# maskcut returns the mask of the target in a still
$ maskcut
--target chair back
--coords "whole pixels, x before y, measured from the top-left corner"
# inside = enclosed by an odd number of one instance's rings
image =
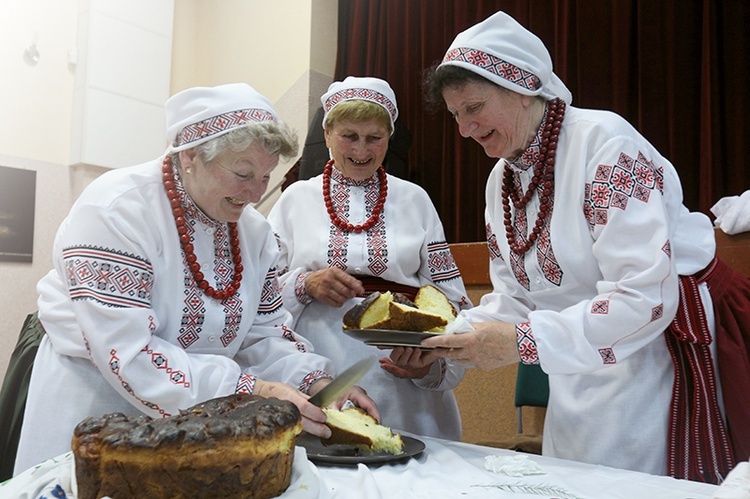
[[[537,364],[527,364],[519,363],[518,367],[516,380],[515,403],[516,407],[530,406],[539,407],[546,407],[549,399],[549,383],[547,374],[542,371],[541,367]]]
[[[0,393],[0,482],[12,477],[25,409],[32,368],[36,353],[45,332],[38,318],[37,311],[27,316],[22,328],[15,348],[11,355]]]

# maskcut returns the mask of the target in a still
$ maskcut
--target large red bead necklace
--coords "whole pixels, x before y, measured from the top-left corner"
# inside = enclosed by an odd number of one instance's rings
[[[543,130],[539,156],[534,167],[533,174],[527,190],[521,198],[514,187],[513,171],[509,164],[505,165],[502,189],[502,201],[506,236],[510,249],[515,253],[520,255],[526,253],[536,241],[545,223],[546,219],[551,212],[551,196],[554,190],[554,168],[557,145],[562,122],[564,118],[566,105],[564,101],[558,98],[548,102],[547,115]],[[531,232],[524,243],[517,242],[514,236],[514,230],[510,205],[511,201],[516,210],[524,209],[537,190],[540,204],[536,220]]]
[[[387,176],[384,168],[382,165],[378,168],[379,182],[379,196],[371,215],[362,225],[354,225],[345,221],[339,217],[333,204],[331,197],[330,189],[331,177],[334,161],[330,159],[325,166],[322,179],[323,185],[322,187],[325,205],[332,223],[339,228],[347,232],[354,232],[359,233],[371,229],[377,222],[383,209],[387,194]]]
[[[190,270],[199,288],[203,290],[205,295],[222,301],[235,295],[240,286],[243,270],[237,226],[236,222],[228,222],[230,241],[230,250],[234,267],[234,274],[231,284],[222,290],[216,290],[207,282],[195,255],[191,237],[187,229],[184,210],[181,205],[175,182],[170,156],[168,154],[163,161],[162,174],[163,183],[170,203],[177,228],[181,245]]]

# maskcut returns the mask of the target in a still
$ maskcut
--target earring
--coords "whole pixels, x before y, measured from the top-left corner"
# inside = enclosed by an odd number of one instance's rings
[[[184,169],[186,174],[190,174],[192,172],[192,168],[188,167]]]

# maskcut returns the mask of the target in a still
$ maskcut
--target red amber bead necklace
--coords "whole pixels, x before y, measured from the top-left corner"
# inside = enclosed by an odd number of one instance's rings
[[[323,193],[325,205],[331,221],[337,227],[347,232],[354,232],[359,233],[371,229],[377,222],[383,209],[387,194],[387,178],[385,170],[382,165],[378,168],[379,182],[379,196],[371,215],[362,225],[354,225],[345,221],[339,217],[334,206],[331,198],[330,187],[332,170],[334,161],[330,159],[325,166],[323,174]]]
[[[562,122],[565,114],[565,102],[558,98],[553,100],[548,103],[547,115],[542,134],[540,153],[535,164],[532,177],[527,190],[521,198],[513,185],[513,171],[509,164],[505,165],[502,189],[502,200],[506,237],[511,250],[519,255],[527,252],[535,242],[545,223],[546,219],[551,212],[551,195],[554,189],[554,168],[557,145]],[[539,209],[536,220],[531,232],[524,243],[520,243],[515,240],[510,207],[511,201],[516,210],[524,209],[537,190],[539,194]]]
[[[162,174],[163,181],[175,221],[180,240],[190,270],[198,287],[203,291],[205,295],[222,301],[235,295],[240,286],[243,270],[237,226],[236,222],[228,222],[230,241],[230,249],[232,260],[234,264],[234,274],[231,284],[222,290],[217,290],[207,282],[195,255],[192,238],[188,233],[184,213],[175,184],[170,156],[168,154],[163,161]]]

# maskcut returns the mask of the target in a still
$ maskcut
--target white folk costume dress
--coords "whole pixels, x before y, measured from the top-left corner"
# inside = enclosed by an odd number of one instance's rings
[[[712,224],[706,215],[690,212],[683,206],[680,182],[673,166],[625,120],[609,112],[578,109],[568,106],[560,132],[555,163],[553,208],[535,244],[522,257],[510,252],[503,220],[502,193],[504,160],[499,161],[488,179],[486,217],[494,292],[484,297],[480,305],[463,313],[472,322],[499,320],[516,323],[523,363],[538,363],[549,376],[550,396],[543,437],[543,451],[545,455],[663,475],[666,471],[667,431],[674,370],[664,335],[678,308],[678,275],[691,275],[705,268],[714,258],[715,245]],[[539,132],[528,149],[512,165],[517,180],[525,193],[542,140]],[[536,194],[523,211],[514,211],[513,222],[524,236],[536,219],[540,200]],[[705,283],[699,291],[709,313],[713,310]]]
[[[458,270],[448,247],[440,219],[426,192],[417,185],[389,175],[387,197],[380,220],[368,231],[346,233],[332,224],[324,203],[321,175],[305,181],[295,182],[286,189],[267,217],[280,240],[281,256],[278,266],[284,304],[295,318],[294,328],[311,341],[315,352],[331,359],[340,371],[362,358],[374,356],[385,357],[388,353],[342,333],[343,315],[363,298],[355,297],[338,308],[322,304],[304,292],[304,279],[312,271],[336,266],[351,274],[377,277],[400,284],[416,287],[432,283],[444,292],[457,310],[471,306]],[[439,361],[425,378],[416,380],[398,378],[376,366],[358,383],[377,402],[384,426],[424,435],[457,440],[461,437],[460,415],[452,390],[463,377],[465,369],[456,363]],[[331,198],[340,217],[353,224],[361,224],[369,218],[380,193],[377,173],[361,183],[348,178],[333,167],[331,177]]]
[[[39,282],[39,317],[47,332],[35,360],[15,472],[70,450],[73,429],[83,418],[117,412],[161,418],[205,400],[238,392],[252,392],[256,376],[266,380],[287,382],[303,390],[333,368],[329,360],[308,352],[306,341],[287,326],[291,317],[283,307],[276,277],[277,243],[266,220],[254,208],[246,208],[237,224],[244,272],[238,293],[222,302],[205,296],[186,266],[170,204],[162,182],[161,161],[155,161],[134,167],[110,172],[95,180],[77,201],[57,233],[54,248],[54,270]],[[199,263],[210,284],[220,290],[231,282],[233,274],[227,224],[211,221],[190,200],[175,177]]]

